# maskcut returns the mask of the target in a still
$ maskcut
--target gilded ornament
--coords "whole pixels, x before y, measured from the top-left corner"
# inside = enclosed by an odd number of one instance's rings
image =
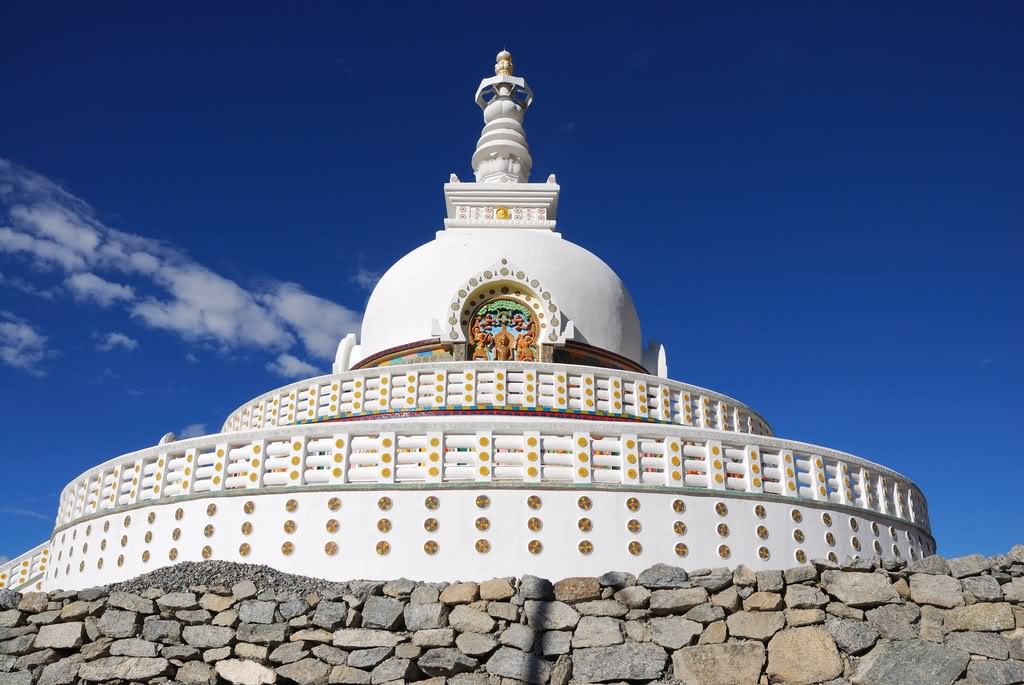
[[[794,523],[801,523],[803,519],[802,514],[799,510],[793,509],[791,512],[791,517]]]
[[[639,556],[642,552],[642,546],[640,542],[634,540],[628,543],[627,548],[630,554],[634,556]]]
[[[635,512],[639,510],[640,506],[639,500],[635,497],[630,497],[625,501],[626,508],[630,511]]]
[[[150,512],[147,516],[147,522],[152,525],[155,521],[156,516],[155,512]],[[109,521],[104,523],[104,532],[109,531]]]
[[[169,559],[172,561],[176,560],[178,555],[178,552],[176,548],[171,548],[168,555]]]
[[[298,504],[297,500],[293,499],[288,499],[285,507],[287,512],[294,512],[298,509]]]
[[[483,531],[488,530],[490,526],[489,520],[485,517],[478,517],[475,521],[475,526],[477,530]]]
[[[175,528],[172,532],[172,540],[176,541],[180,538],[181,534],[181,529],[179,528]],[[126,541],[126,538],[122,538],[123,542]]]
[[[206,512],[208,516],[214,516],[217,511],[217,505],[214,503],[210,503],[207,507]]]
[[[337,543],[333,541],[330,541],[325,544],[324,549],[325,553],[329,556],[335,556],[338,551],[338,547]]]
[[[377,527],[378,531],[382,533],[386,533],[390,532],[392,528],[392,524],[390,520],[386,518],[380,518],[377,523]]]
[[[251,546],[247,543],[242,543],[239,547],[239,554],[244,557],[249,555],[251,550]]]
[[[681,536],[686,534],[687,530],[686,524],[682,521],[675,521],[673,524],[673,529],[674,533]]]
[[[760,546],[758,549],[758,555],[760,559],[764,560],[768,560],[770,557],[770,552],[768,548],[764,546]]]
[[[537,517],[531,517],[527,522],[528,529],[534,532],[537,532],[541,530],[543,526],[541,519]]]
[[[723,559],[728,559],[731,555],[731,551],[728,545],[722,545],[718,546],[718,552],[719,556]]]
[[[535,510],[540,509],[542,505],[542,501],[540,497],[535,495],[528,496],[527,503],[528,507]]]
[[[673,511],[677,513],[684,513],[686,510],[685,502],[680,499],[675,499],[672,504]]]
[[[489,541],[485,539],[477,539],[474,545],[475,548],[478,553],[488,553],[491,547]]]
[[[207,545],[203,547],[201,551],[201,555],[203,559],[209,559],[212,555],[212,547]]]
[[[378,499],[377,505],[379,509],[383,511],[387,511],[391,509],[393,505],[393,502],[391,498],[386,496]]]
[[[208,538],[212,536],[214,533],[214,526],[212,525],[206,525],[204,528],[204,536]]]
[[[436,510],[439,506],[439,501],[438,497],[434,496],[427,496],[424,501],[424,506],[428,509],[432,510]]]
[[[578,506],[581,510],[588,511],[592,508],[593,504],[591,498],[586,496],[579,497],[577,502]]]
[[[641,523],[636,519],[630,519],[627,523],[627,529],[632,533],[638,533],[641,529]]]
[[[674,551],[677,556],[682,557],[687,556],[688,552],[688,546],[684,543],[676,543],[674,546]]]
[[[727,537],[729,534],[729,528],[727,524],[723,523],[719,523],[716,528],[716,531],[720,537]]]
[[[424,543],[423,548],[425,553],[429,555],[433,555],[437,553],[439,549],[439,544],[433,540],[429,540]]]
[[[330,518],[332,519],[328,519],[325,525],[326,531],[329,533],[336,533],[339,529],[339,523],[337,519]]]
[[[716,513],[720,516],[726,516],[728,513],[728,509],[725,503],[721,502],[715,503],[715,509]]]
[[[489,507],[490,503],[490,498],[486,495],[478,495],[475,499],[475,505],[479,508],[485,508]]]
[[[253,523],[246,521],[241,526],[241,531],[244,535],[248,535],[252,533],[253,527]]]
[[[528,549],[530,553],[535,555],[541,553],[543,549],[542,543],[538,540],[534,539],[529,541],[528,545]]]
[[[281,549],[281,553],[286,556],[291,555],[294,551],[295,547],[293,542],[287,541],[282,544]]]
[[[802,564],[806,562],[807,559],[806,554],[802,549],[797,549],[794,556],[798,563]]]

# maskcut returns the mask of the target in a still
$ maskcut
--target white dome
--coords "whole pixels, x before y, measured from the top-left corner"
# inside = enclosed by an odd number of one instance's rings
[[[485,228],[440,231],[434,240],[419,247],[403,257],[383,275],[370,297],[363,318],[360,344],[351,361],[355,363],[385,350],[436,337],[439,325],[447,331],[452,302],[470,278],[506,259],[511,267],[524,272],[528,280],[536,279],[560,309],[562,316],[574,326],[574,339],[618,354],[641,363],[641,334],[639,320],[631,298],[619,277],[597,256],[555,233],[544,230]]]

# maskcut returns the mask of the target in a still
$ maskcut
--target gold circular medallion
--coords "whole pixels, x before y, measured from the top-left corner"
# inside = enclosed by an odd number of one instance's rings
[[[676,543],[674,547],[674,551],[677,556],[682,557],[687,556],[688,552],[688,546],[684,543]]]
[[[641,523],[636,519],[630,519],[627,523],[627,529],[632,533],[638,533],[641,529]]]
[[[439,546],[437,542],[433,540],[429,540],[424,543],[423,548],[425,553],[429,555],[433,555],[437,553],[439,549]]]
[[[483,531],[488,530],[490,526],[489,520],[485,517],[478,517],[475,521],[475,525],[476,529]]]
[[[770,557],[770,552],[768,548],[764,546],[760,546],[758,549],[758,555],[760,559],[764,560],[768,560]]]
[[[754,511],[755,515],[760,519],[765,519],[767,514],[765,506],[759,504],[755,506]]]
[[[208,545],[202,548],[201,554],[203,559],[209,559],[212,555],[212,547]]]
[[[245,535],[251,535],[253,528],[253,524],[247,521],[242,524],[241,528],[241,532]]]
[[[330,541],[325,544],[324,549],[326,555],[331,556],[335,556],[338,551],[338,547],[337,543],[333,541]]]
[[[728,559],[731,555],[731,551],[728,545],[722,545],[718,546],[718,552],[719,556],[723,559]]]
[[[625,506],[628,510],[634,512],[638,511],[640,507],[640,501],[635,497],[631,497],[626,500]]]
[[[727,524],[723,523],[719,523],[716,527],[716,530],[719,536],[724,537],[729,536],[729,528]]]
[[[148,562],[150,558],[150,552],[147,550],[145,550],[142,555],[142,561],[144,562]]]
[[[217,511],[217,505],[214,503],[210,503],[207,507],[206,512],[208,516],[214,516]]]
[[[687,530],[686,524],[682,521],[675,521],[673,524],[673,530],[676,534],[681,536],[686,534]]]
[[[383,511],[387,511],[391,509],[393,505],[393,502],[390,497],[380,497],[377,503],[379,509]]]
[[[328,500],[327,506],[330,511],[338,511],[341,507],[341,500],[337,497],[333,497]]]
[[[336,533],[339,529],[340,526],[338,520],[332,518],[327,520],[325,527],[328,533]]]
[[[246,501],[243,506],[243,510],[245,514],[252,514],[255,508],[255,505],[253,501]]]
[[[826,532],[825,536],[825,540],[828,545],[834,546],[835,542],[834,536],[832,532]]]
[[[438,509],[439,505],[439,498],[435,496],[427,496],[424,501],[424,505],[427,509],[432,510]]]
[[[296,533],[297,527],[297,523],[293,520],[286,520],[283,525],[283,529],[285,533],[290,534]]]
[[[298,504],[297,500],[293,499],[289,499],[286,503],[286,511],[293,512],[297,510]]]
[[[181,533],[180,528],[175,528],[172,532],[172,540],[176,541],[180,539]],[[126,538],[122,538],[122,544],[126,543]]]
[[[803,543],[805,539],[805,535],[801,529],[794,529],[793,533],[793,537],[795,541],[799,543]]]
[[[244,557],[249,555],[251,550],[251,546],[247,543],[242,543],[239,547],[239,554]]]
[[[382,533],[386,533],[390,532],[392,528],[392,524],[390,520],[386,518],[380,518],[377,523],[377,529]]]
[[[591,498],[586,496],[582,496],[578,498],[578,507],[582,510],[589,511],[592,507],[593,504]]]
[[[630,554],[636,556],[642,554],[642,546],[640,542],[634,540],[629,542],[627,548]]]
[[[684,513],[686,509],[685,502],[680,499],[675,499],[672,504],[673,511],[677,513]]]
[[[204,536],[208,538],[212,536],[214,533],[214,526],[209,524],[204,527]]]
[[[283,555],[287,556],[291,555],[294,551],[294,545],[291,541],[287,541],[282,544],[281,549]]]
[[[728,509],[725,503],[721,502],[715,503],[715,509],[716,513],[720,516],[726,516],[728,513]]]
[[[124,555],[122,554],[118,556],[117,561],[117,565],[118,567],[122,567],[124,563]]]
[[[803,519],[802,514],[799,510],[793,509],[791,512],[791,517],[794,523],[801,523]]]
[[[527,504],[529,508],[536,510],[541,508],[542,504],[541,498],[535,495],[531,495],[527,500]]]
[[[435,518],[428,518],[424,520],[424,529],[429,532],[433,532],[437,530],[439,526],[439,521]]]
[[[854,536],[851,540],[851,544],[856,551],[860,551],[861,549],[861,544],[858,538]]]
[[[155,520],[156,516],[155,512],[150,512],[147,516],[147,521],[149,524],[153,524]],[[104,523],[104,532],[107,532],[109,529],[109,521]]]
[[[478,553],[485,553],[489,552],[491,547],[489,541],[485,539],[479,539],[474,543],[475,548]]]
[[[168,556],[171,561],[177,560],[178,552],[176,548],[170,548]]]
[[[794,555],[797,562],[801,564],[805,563],[807,559],[806,554],[803,550],[797,549]]]
[[[541,530],[543,526],[541,519],[537,517],[531,517],[527,522],[527,526],[530,531],[536,532]]]
[[[592,553],[593,549],[593,544],[588,540],[583,540],[578,543],[578,549],[581,554],[588,555]]]
[[[756,529],[756,533],[759,538],[763,539],[767,539],[769,536],[769,531],[767,527],[763,525],[759,525]]]
[[[828,513],[823,513],[821,518],[824,525],[827,526],[832,526],[832,516]]]
[[[541,553],[543,549],[542,543],[538,540],[534,539],[529,541],[528,545],[528,549],[530,553],[535,555]]]
[[[584,517],[578,520],[578,529],[583,532],[589,532],[592,530],[593,526],[591,519]]]
[[[857,520],[858,519],[852,518],[850,520],[850,526],[851,530],[856,531],[858,531],[859,527],[859,524]]]

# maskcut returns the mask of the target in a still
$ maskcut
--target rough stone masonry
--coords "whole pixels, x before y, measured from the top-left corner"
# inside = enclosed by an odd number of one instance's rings
[[[185,685],[354,684],[494,685],[632,682],[697,685],[828,684],[835,685],[1007,685],[1024,683],[1024,544],[1002,556],[933,557],[905,564],[853,560],[839,565],[824,560],[783,571],[754,571],[747,568],[683,569],[658,564],[637,576],[621,572],[551,581],[531,576],[442,584],[404,580],[334,583],[283,574],[264,567],[218,562],[174,565],[114,586],[71,592],[27,593],[0,592],[0,685],[70,685],[74,683],[181,683]]]

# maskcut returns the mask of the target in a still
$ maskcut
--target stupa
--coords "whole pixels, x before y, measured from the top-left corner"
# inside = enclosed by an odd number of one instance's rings
[[[640,322],[627,288],[607,263],[557,232],[559,188],[554,176],[531,183],[532,160],[522,124],[534,94],[505,51],[498,54],[495,75],[481,81],[475,96],[486,121],[472,158],[475,182],[461,182],[454,174],[444,187],[447,215],[435,238],[401,258],[378,282],[367,305],[360,334],[341,339],[332,373],[279,387],[247,402],[227,417],[220,433],[179,440],[169,433],[159,444],[111,459],[83,473],[63,489],[51,539],[0,567],[0,587],[15,589],[74,589],[126,579],[174,562],[213,559],[265,564],[284,571],[335,579],[408,577],[429,580],[523,575],[597,575],[610,570],[639,571],[658,563],[697,567],[745,564],[756,569],[859,556],[912,559],[934,552],[924,495],[908,478],[878,464],[835,450],[777,437],[759,412],[721,393],[669,379],[664,347],[642,347]]]

